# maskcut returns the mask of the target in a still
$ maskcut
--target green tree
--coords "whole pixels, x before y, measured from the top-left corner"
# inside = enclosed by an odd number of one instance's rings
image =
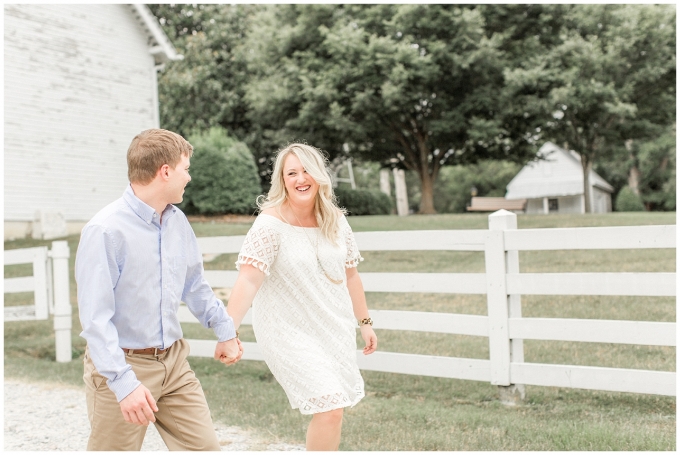
[[[597,161],[619,155],[627,140],[648,140],[660,134],[675,121],[675,8],[670,5],[571,5],[563,16],[558,42],[546,43],[544,52],[533,53],[515,68],[506,70],[507,96],[530,115],[537,119],[536,138],[546,138],[561,144],[566,143],[580,154],[584,175],[584,188],[587,212],[591,212],[590,199],[589,172]]]
[[[214,127],[204,132],[191,135],[188,140],[194,147],[194,154],[191,161],[192,179],[186,188],[183,203],[179,206],[188,213],[215,214],[233,213],[242,214],[252,214],[256,208],[256,199],[261,193],[257,169],[253,156],[245,144],[229,136],[226,130],[220,127]]]
[[[484,19],[477,9],[452,5],[272,5],[256,15],[247,40],[248,67],[252,75],[247,91],[251,120],[259,123],[270,143],[305,140],[326,150],[333,156],[347,154],[406,168],[418,174],[421,187],[420,213],[434,213],[433,188],[442,165],[472,163],[485,158],[515,156],[522,159],[534,153],[521,129],[507,129],[499,112],[502,108],[500,96],[503,79],[503,54],[498,50],[499,36],[485,36]]]
[[[161,5],[149,5],[178,51],[185,56],[183,60],[168,63],[159,76],[159,97],[161,126],[187,136],[196,131],[202,131],[214,126],[221,126],[240,139],[246,141],[253,128],[246,115],[247,109],[244,99],[244,89],[249,76],[244,58],[239,49],[247,33],[250,17],[259,7],[251,5],[181,5],[165,4]]]

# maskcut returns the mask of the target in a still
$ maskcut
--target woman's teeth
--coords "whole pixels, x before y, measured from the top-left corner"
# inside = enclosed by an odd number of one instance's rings
[[[299,191],[304,192],[308,190],[311,186],[304,186],[306,187],[301,187],[295,188]]]

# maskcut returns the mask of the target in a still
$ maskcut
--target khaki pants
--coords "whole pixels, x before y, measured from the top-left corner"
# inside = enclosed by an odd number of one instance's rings
[[[126,362],[130,364],[138,379],[151,393],[157,404],[159,411],[155,413],[156,427],[169,450],[206,450],[219,451],[220,448],[203,391],[199,382],[187,361],[190,345],[183,339],[179,339],[168,350],[157,357],[152,354],[136,354],[126,355]],[[96,371],[87,349],[84,360],[84,381],[86,385],[86,397],[91,430],[87,450],[128,451],[140,451],[147,427],[129,423],[124,420],[119,404],[114,394],[106,384],[106,379]]]

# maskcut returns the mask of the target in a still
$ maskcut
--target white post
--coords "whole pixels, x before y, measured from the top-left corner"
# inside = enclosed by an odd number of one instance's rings
[[[352,159],[348,159],[350,160],[347,160],[347,164],[349,177],[351,187],[354,191],[356,188],[356,186],[354,178],[352,163]]]
[[[543,211],[545,215],[549,214],[549,202],[547,197],[544,197],[543,200]]]
[[[388,169],[381,169],[380,172],[380,191],[390,196],[391,194],[390,186],[389,171]]]
[[[70,250],[66,241],[53,241],[50,254],[52,258],[54,285],[53,283],[55,308],[54,313],[54,322],[56,353],[56,362],[70,362],[72,358],[71,336],[72,320],[72,309],[70,301],[69,280],[69,262]]]
[[[404,216],[408,215],[408,207],[407,192],[405,180],[405,174],[404,170],[394,168],[393,171],[395,182],[395,191],[397,207],[397,212],[399,216]]]
[[[500,210],[489,215],[489,228],[485,252],[485,257],[487,284],[487,296],[489,327],[489,339],[491,370],[491,383],[500,386],[501,401],[505,404],[515,404],[523,399],[525,394],[523,385],[512,385],[510,381],[510,362],[523,362],[523,345],[521,340],[509,340],[509,317],[521,317],[521,299],[519,295],[511,296],[507,295],[506,280],[506,273],[519,273],[518,251],[510,251],[506,253],[504,245],[504,231],[517,228],[517,215],[505,210]]]
[[[36,253],[33,260],[34,295],[35,313],[35,320],[44,320],[48,319],[49,306],[48,293],[48,287],[47,280],[48,276],[47,271],[47,248],[40,248]]]

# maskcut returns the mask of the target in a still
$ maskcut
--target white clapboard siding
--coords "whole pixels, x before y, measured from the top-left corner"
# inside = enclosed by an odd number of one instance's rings
[[[676,373],[670,372],[579,366],[524,363],[511,363],[511,382],[518,384],[598,390],[621,392],[645,393],[672,396],[676,396]]]
[[[653,226],[633,226],[611,227],[536,229],[505,230],[505,250],[562,250],[585,249],[630,249],[653,248],[676,248],[675,234],[677,226],[671,225],[657,225]]]
[[[128,4],[50,4],[4,4],[4,178],[5,198],[4,213],[6,221],[32,221],[36,210],[59,211],[68,220],[86,221],[103,207],[121,196],[128,182],[125,155],[132,138],[142,130],[158,127],[154,59],[149,50],[149,37]]]
[[[484,251],[486,230],[426,230],[424,231],[389,231],[355,232],[354,234],[359,251],[399,251],[422,250],[445,250],[468,251]]]
[[[676,296],[676,273],[630,273],[622,272],[620,273],[531,273],[507,274],[507,289],[509,294],[536,295],[586,295],[651,296]]]
[[[665,322],[598,320],[560,319],[552,318],[509,318],[509,334],[511,338],[541,340],[613,343],[664,346],[676,346],[676,323]]]

